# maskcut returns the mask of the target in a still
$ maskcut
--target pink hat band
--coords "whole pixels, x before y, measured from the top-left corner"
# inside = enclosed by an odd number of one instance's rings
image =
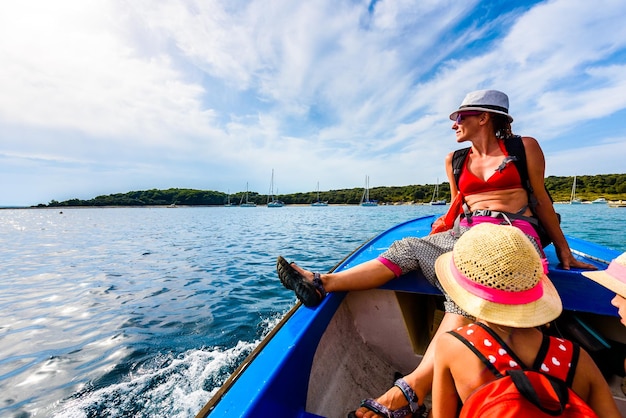
[[[623,283],[626,283],[626,266],[622,264],[618,263],[613,260],[605,271],[609,274],[614,278],[619,281]]]
[[[456,268],[453,257],[450,260],[450,270],[457,283],[464,289],[470,293],[480,298],[493,303],[512,305],[519,305],[531,303],[540,299],[543,295],[543,286],[541,280],[532,288],[522,291],[506,291],[489,287],[473,281],[468,278],[460,271]],[[544,272],[547,266],[544,261]]]

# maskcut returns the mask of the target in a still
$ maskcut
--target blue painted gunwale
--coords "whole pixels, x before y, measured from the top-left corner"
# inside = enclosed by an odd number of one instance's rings
[[[198,413],[197,417],[223,418],[268,416],[279,417],[310,418],[318,416],[304,411],[308,387],[309,374],[318,342],[345,296],[345,292],[331,293],[317,308],[308,308],[298,303],[233,374],[211,401]],[[550,277],[559,291],[565,309],[606,315],[617,316],[617,310],[609,304],[614,294],[582,276],[580,272],[560,269],[553,245],[546,248],[546,254],[550,263]],[[410,236],[420,237],[428,234],[435,216],[427,216],[407,221],[397,225],[371,239],[338,264],[333,270],[340,271],[374,258],[386,250],[393,241]],[[608,262],[618,256],[619,252],[583,240],[567,236],[568,242],[576,256],[601,268],[606,268]],[[384,284],[383,289],[432,294],[439,294],[438,290],[428,283],[421,274],[413,272]]]

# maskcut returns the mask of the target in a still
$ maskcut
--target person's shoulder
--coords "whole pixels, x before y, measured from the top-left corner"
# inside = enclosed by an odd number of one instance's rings
[[[466,345],[450,332],[446,332],[439,337],[436,343],[437,351],[439,353],[444,353],[452,355],[456,355],[456,353]]]
[[[521,136],[522,143],[526,152],[526,155],[529,156],[535,155],[542,154],[542,150],[540,145],[538,141],[533,137],[527,136]]]
[[[538,146],[538,141],[534,137],[526,136],[520,136],[521,139],[524,146],[529,146],[527,145],[534,146]]]
[[[453,163],[455,159],[455,154],[460,150],[456,150],[449,152],[446,156],[444,161],[446,166],[452,166]]]
[[[596,364],[595,362],[589,353],[582,347],[580,347],[579,350],[579,355],[577,369],[578,372],[579,368],[583,368],[582,370],[589,367],[596,368]],[[587,375],[587,373],[583,373],[583,375]]]

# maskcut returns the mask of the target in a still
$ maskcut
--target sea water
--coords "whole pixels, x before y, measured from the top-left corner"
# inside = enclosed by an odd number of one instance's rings
[[[361,206],[289,207],[278,208],[202,207],[157,208],[29,209],[0,209],[0,416],[17,417],[40,416],[77,417],[111,416],[172,417],[193,417],[245,357],[296,301],[293,293],[282,287],[275,274],[275,258],[280,254],[312,270],[327,271],[366,240],[400,222],[423,215],[439,214],[446,208],[426,206]],[[566,234],[587,239],[620,251],[626,251],[626,209],[609,208],[605,205],[556,205]]]

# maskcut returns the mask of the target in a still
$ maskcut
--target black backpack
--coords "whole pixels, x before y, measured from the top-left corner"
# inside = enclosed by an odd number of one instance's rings
[[[527,192],[528,197],[529,206],[534,215],[534,210],[537,204],[537,201],[533,193],[533,189],[530,183],[524,145],[521,136],[515,135],[504,139],[504,145],[521,178],[522,185]],[[471,148],[472,147],[468,147],[454,151],[452,159],[452,165],[455,182],[458,189],[458,183],[464,164],[466,158]],[[536,216],[533,216],[534,220],[533,224],[539,236],[541,243],[544,248],[551,243],[551,240],[542,224]],[[552,202],[554,201],[546,187],[546,191]],[[557,217],[560,223],[561,217],[557,212]]]

